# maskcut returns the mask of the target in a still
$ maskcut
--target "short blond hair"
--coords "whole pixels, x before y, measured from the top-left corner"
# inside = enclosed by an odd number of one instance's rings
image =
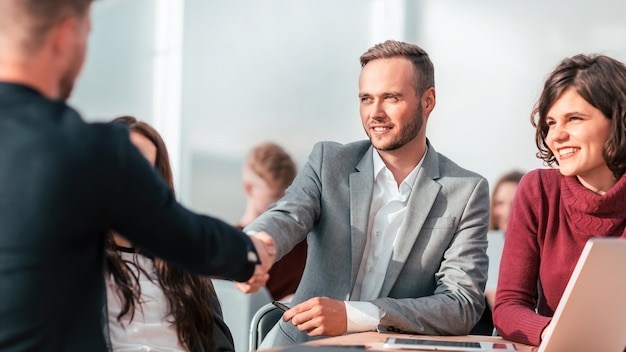
[[[64,19],[68,16],[73,16],[82,17],[86,15],[93,0],[1,0],[0,5],[0,33],[8,36],[19,37],[24,51],[27,53],[34,53],[41,48],[48,33],[52,27]]]
[[[276,191],[283,192],[293,181],[297,173],[296,164],[288,153],[280,146],[271,142],[267,142],[256,146],[249,152],[245,164],[246,167],[259,176],[267,183],[269,187]]]
[[[360,58],[361,68],[365,67],[370,61],[381,59],[386,59],[398,57],[404,57],[412,62],[414,70],[414,86],[416,94],[420,96],[429,88],[435,88],[434,75],[434,66],[426,51],[417,45],[393,40],[389,40],[375,45],[367,50]]]

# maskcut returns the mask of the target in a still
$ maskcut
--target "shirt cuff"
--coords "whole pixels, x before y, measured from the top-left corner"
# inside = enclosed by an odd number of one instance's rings
[[[261,264],[261,262],[253,243],[251,238],[247,247],[247,258],[248,262],[256,265]],[[250,236],[250,234],[247,235]]]
[[[352,301],[344,301],[346,307],[347,323],[347,332],[353,333],[353,332],[376,331],[382,317],[382,313],[379,307],[370,302]]]

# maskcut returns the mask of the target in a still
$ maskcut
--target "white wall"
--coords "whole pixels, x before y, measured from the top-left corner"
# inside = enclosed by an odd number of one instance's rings
[[[259,141],[274,140],[286,147],[301,165],[315,142],[321,140],[347,142],[365,137],[358,114],[357,81],[360,68],[358,58],[373,42],[389,38],[414,41],[429,52],[435,65],[438,103],[428,123],[428,135],[435,148],[465,167],[481,173],[493,184],[502,173],[514,168],[525,170],[543,166],[535,157],[534,132],[529,122],[529,115],[544,78],[561,58],[581,52],[601,52],[626,61],[626,22],[622,20],[626,4],[617,0],[571,1],[413,0],[232,0],[226,1],[186,0],[183,27],[181,113],[182,171],[179,195],[192,208],[235,222],[243,210],[244,200],[240,187],[239,167],[247,150]],[[107,0],[94,2],[92,39],[87,64],[72,101],[89,120],[101,120],[124,114],[132,114],[151,123],[153,114],[155,0]]]
[[[562,58],[580,53],[603,53],[624,61],[626,57],[626,24],[623,20],[626,3],[614,0],[582,1],[498,1],[484,0],[462,1],[433,1],[425,1],[423,23],[417,23],[418,41],[430,54],[435,65],[438,103],[429,123],[429,136],[438,149],[464,166],[485,175],[493,185],[501,174],[515,168],[524,171],[543,166],[535,156],[534,130],[530,123],[530,114],[546,77]]]
[[[315,142],[321,140],[334,140],[345,142],[363,138],[357,107],[357,80],[360,68],[358,57],[368,45],[368,6],[362,7],[363,0],[327,0],[305,1],[274,0],[258,1],[222,1],[188,0],[186,4],[183,92],[183,113],[188,140],[195,153],[192,162],[193,173],[190,200],[192,206],[235,222],[243,213],[245,201],[240,184],[240,167],[246,152],[260,141],[272,140],[282,145],[302,164]]]
[[[92,29],[87,60],[70,102],[75,106],[90,120],[108,120],[123,114],[135,115],[151,123],[152,112],[154,41],[155,11],[154,0],[106,0],[104,1],[95,1],[92,10]]]

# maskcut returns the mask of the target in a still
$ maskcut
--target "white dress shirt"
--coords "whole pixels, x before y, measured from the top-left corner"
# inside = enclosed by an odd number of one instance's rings
[[[130,265],[135,274],[139,274],[139,281],[141,288],[140,306],[136,306],[134,317],[131,322],[128,314],[122,317],[120,322],[116,320],[121,308],[121,301],[117,293],[117,287],[111,277],[107,277],[107,304],[110,339],[113,351],[148,351],[171,352],[181,352],[187,350],[179,343],[176,327],[173,321],[173,317],[167,313],[168,307],[167,300],[161,288],[156,282],[156,275],[153,263],[149,258],[131,253],[121,253],[123,259],[133,262],[133,257],[136,256],[136,263],[150,274],[149,278],[139,270]]]
[[[377,151],[373,153],[374,179],[374,186],[368,221],[368,236],[356,281],[351,296],[351,301],[346,301],[347,327],[347,332],[354,332],[375,330],[384,313],[376,306],[368,301],[378,298],[383,284],[398,232],[406,214],[408,200],[419,169],[426,153],[416,166],[398,186],[392,173],[386,166]]]

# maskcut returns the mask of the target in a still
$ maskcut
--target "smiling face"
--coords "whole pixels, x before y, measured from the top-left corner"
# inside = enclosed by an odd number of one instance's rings
[[[607,165],[603,155],[604,147],[611,133],[611,124],[609,119],[603,115],[601,111],[597,109],[586,101],[573,89],[568,89],[557,99],[547,113],[546,122],[548,129],[546,137],[546,143],[554,155],[559,165],[560,172],[566,176],[577,176],[580,182],[586,187],[594,191],[606,191],[615,183],[613,175]]]
[[[425,147],[425,110],[415,90],[415,70],[412,64],[408,59],[401,57],[373,60],[366,64],[361,73],[359,83],[360,114],[364,128],[374,147],[380,151],[392,151],[399,150],[406,146],[414,150],[413,146]],[[431,94],[429,89],[424,95]],[[434,91],[433,94],[433,103],[434,107]]]

